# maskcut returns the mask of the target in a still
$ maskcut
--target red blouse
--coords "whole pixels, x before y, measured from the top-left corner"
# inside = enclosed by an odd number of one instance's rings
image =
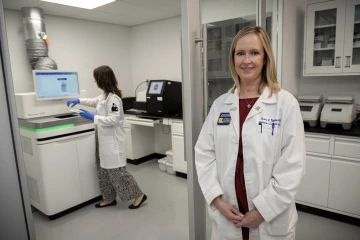
[[[256,102],[257,98],[250,98],[248,99],[239,99],[240,134],[239,141],[239,145],[237,161],[236,167],[235,178],[235,186],[236,194],[240,212],[245,215],[249,211],[248,206],[246,191],[246,187],[244,177],[244,173],[243,168],[244,170],[243,152],[242,139],[242,128],[246,118],[255,102]],[[245,240],[249,240],[249,228],[244,228],[243,226],[242,230],[243,238]],[[247,106],[249,102],[251,106],[249,109]]]

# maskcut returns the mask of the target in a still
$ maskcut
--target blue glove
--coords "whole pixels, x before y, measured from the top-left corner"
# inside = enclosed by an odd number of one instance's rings
[[[96,115],[83,109],[80,109],[82,112],[79,113],[81,117],[82,117],[89,120],[94,121],[94,116]]]
[[[70,104],[72,108],[73,107],[81,102],[80,101],[79,99],[72,99],[67,101],[67,106],[70,106]],[[72,104],[74,105],[71,105]]]

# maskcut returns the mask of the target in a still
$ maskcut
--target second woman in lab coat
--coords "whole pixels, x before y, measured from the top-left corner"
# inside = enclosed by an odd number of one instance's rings
[[[80,104],[92,107],[96,107],[96,114],[87,111],[82,109],[81,116],[94,122],[95,126],[96,148],[96,162],[101,192],[103,197],[103,202],[96,205],[97,208],[101,208],[116,205],[116,196],[118,195],[121,201],[124,202],[135,199],[132,205],[129,206],[130,209],[137,209],[148,197],[142,192],[133,176],[126,170],[125,133],[123,125],[124,121],[124,115],[121,97],[121,92],[118,88],[118,84],[114,73],[110,67],[106,66],[100,66],[94,70],[93,75],[96,83],[99,88],[103,90],[104,93],[95,98],[89,98],[73,99],[68,101],[67,105],[72,107],[77,104]]]
[[[209,214],[212,220],[212,240],[236,240],[240,239],[283,240],[294,240],[297,215],[294,198],[304,173],[305,161],[304,129],[298,102],[290,93],[279,88],[277,83],[275,65],[270,41],[265,31],[259,27],[245,27],[235,37],[230,48],[229,64],[233,79],[235,83],[232,89],[214,101],[202,129],[195,147],[195,161],[200,185],[208,205]]]

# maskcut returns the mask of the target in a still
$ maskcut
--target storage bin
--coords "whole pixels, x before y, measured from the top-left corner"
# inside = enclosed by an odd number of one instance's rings
[[[170,150],[166,152],[167,157],[165,158],[167,158],[167,162],[169,163],[173,163],[173,152],[174,151]]]
[[[158,160],[159,166],[160,171],[166,172],[167,170],[167,165],[166,167],[167,159],[165,158],[160,159]]]
[[[322,48],[322,41],[318,40],[315,40],[314,43],[314,49],[318,49]]]
[[[333,64],[333,58],[323,58],[322,61],[322,65],[320,66],[332,66]]]
[[[175,172],[173,168],[173,164],[168,162],[166,164],[167,173],[172,174],[170,175],[175,175],[176,172]]]

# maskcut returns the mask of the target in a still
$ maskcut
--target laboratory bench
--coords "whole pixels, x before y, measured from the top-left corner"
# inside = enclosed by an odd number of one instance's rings
[[[133,115],[137,116],[141,118],[154,118],[152,119],[161,118],[179,119],[182,120],[183,118],[182,113],[169,115],[165,116],[161,116],[153,115],[142,112],[141,112],[134,110],[130,110],[132,109],[123,112],[125,113],[123,114],[128,115]]]
[[[178,114],[163,116],[151,115],[134,111],[128,111],[130,110],[124,112],[125,116],[124,127],[126,134],[126,148],[127,162],[133,164],[137,165],[155,158],[161,158],[166,156],[165,154],[168,150],[172,150],[173,154],[172,161],[173,159],[173,167],[178,176],[185,176],[182,174],[187,174],[187,162],[185,161],[184,150],[184,135],[182,115]]]
[[[326,128],[322,128],[318,123],[318,126],[316,127],[311,127],[307,124],[305,124],[304,127],[305,128],[305,132],[310,133],[328,134],[339,135],[347,136],[358,137],[360,138],[360,125],[358,124],[353,124],[351,129],[347,130],[344,130],[341,125],[334,125],[328,124]]]
[[[357,225],[360,225],[360,190],[359,186],[360,180],[360,125],[353,125],[350,130],[343,130],[340,126],[330,125],[325,128],[317,127],[310,127],[305,125],[306,164],[306,173],[295,198],[297,203],[298,209],[334,219]]]

